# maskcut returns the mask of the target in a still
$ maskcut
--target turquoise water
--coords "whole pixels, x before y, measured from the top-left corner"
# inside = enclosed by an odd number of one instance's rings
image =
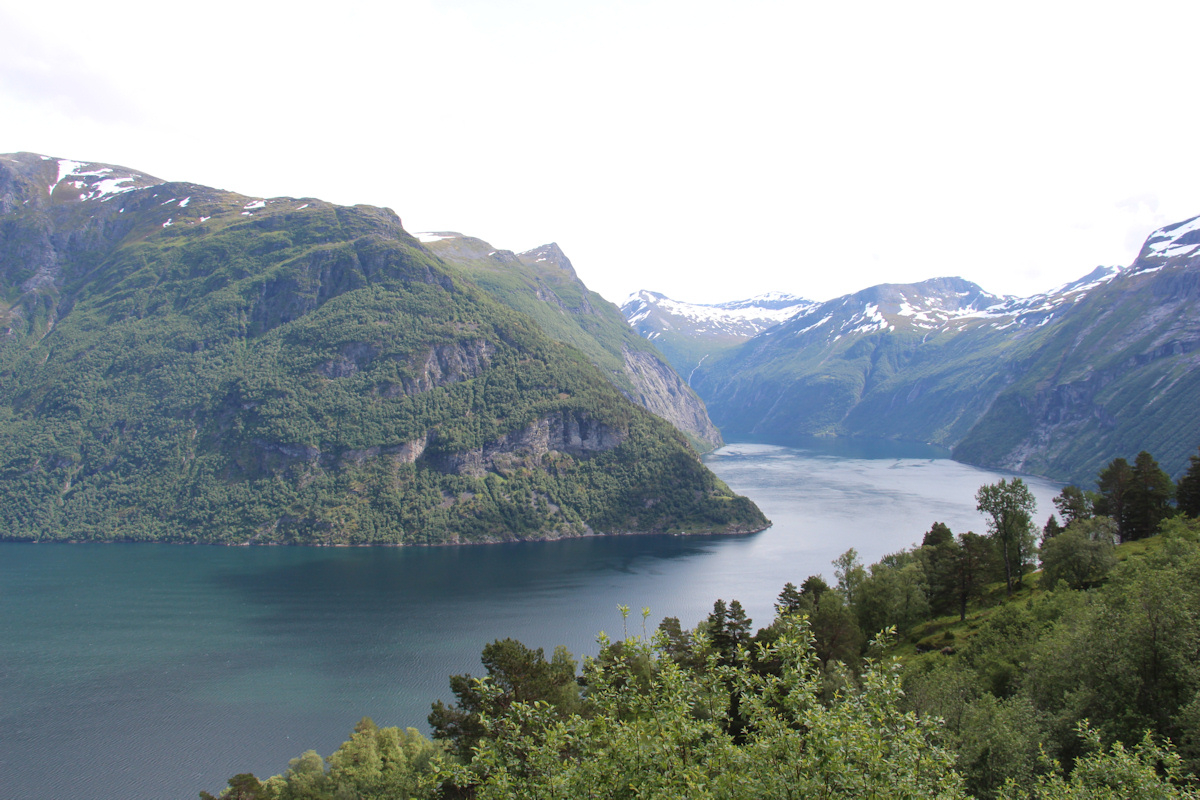
[[[831,560],[853,545],[867,562],[918,541],[936,519],[958,532],[985,529],[972,500],[977,487],[1003,476],[936,457],[902,458],[903,452],[805,450],[734,444],[708,457],[708,464],[736,490],[755,499],[775,525],[758,535],[713,537],[639,536],[455,548],[232,548],[162,545],[0,545],[0,796],[40,798],[195,798],[200,788],[215,792],[234,772],[273,774],[306,749],[331,753],[363,715],[381,724],[422,726],[432,700],[449,699],[447,675],[479,670],[478,653],[486,642],[511,635],[536,648],[566,644],[575,654],[594,653],[597,631],[620,632],[619,603],[637,609],[650,606],[652,624],[670,614],[693,626],[719,597],[740,599],[759,626],[769,621],[773,601],[783,584],[821,571],[832,581]],[[1033,479],[1042,520],[1059,485]]]

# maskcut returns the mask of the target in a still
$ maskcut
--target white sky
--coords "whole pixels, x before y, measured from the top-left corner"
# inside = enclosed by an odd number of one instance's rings
[[[616,302],[641,287],[693,302],[716,302],[778,289],[821,300],[877,284],[960,274],[992,292],[1029,295],[1078,277],[1099,264],[1128,264],[1151,229],[1200,214],[1199,3],[768,2],[517,0],[161,3],[0,0],[0,152],[26,151],[132,167],[169,180],[186,180],[259,196],[314,196],[343,204],[366,203],[394,208],[409,231],[458,230],[514,251],[557,240],[590,287]]]

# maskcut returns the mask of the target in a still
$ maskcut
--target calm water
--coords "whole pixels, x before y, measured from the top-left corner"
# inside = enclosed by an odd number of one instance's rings
[[[909,449],[799,450],[760,445],[730,445],[707,461],[734,489],[755,499],[775,526],[757,535],[701,538],[642,536],[462,548],[360,549],[234,548],[157,545],[0,545],[0,797],[193,800],[201,788],[214,792],[234,773],[274,774],[307,748],[328,755],[366,714],[382,725],[422,726],[432,700],[446,698],[449,673],[480,672],[478,652],[491,639],[513,636],[536,648],[565,644],[576,654],[594,653],[596,632],[620,633],[620,603],[636,608],[650,606],[652,624],[670,614],[693,626],[719,597],[740,599],[758,626],[769,622],[773,600],[784,583],[822,572],[832,581],[831,560],[853,545],[867,562],[918,541],[934,521],[947,522],[955,532],[985,529],[972,500],[978,486],[1006,477]],[[1032,479],[1043,520],[1060,486]]]

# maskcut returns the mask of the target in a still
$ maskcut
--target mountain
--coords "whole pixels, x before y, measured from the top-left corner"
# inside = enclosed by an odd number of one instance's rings
[[[1200,391],[1198,282],[1200,273],[1200,217],[1163,228],[1151,234],[1135,263],[1123,269],[1104,267],[1050,292],[1027,298],[999,297],[962,278],[941,278],[914,284],[884,284],[816,305],[699,365],[689,378],[726,438],[794,443],[814,434],[919,440],[951,448],[955,458],[966,462],[1089,483],[1110,459],[1148,449],[1171,471],[1180,472],[1200,440],[1200,425],[1192,411]]]
[[[547,336],[533,319],[500,303],[407,234],[393,211],[367,206],[341,207],[312,198],[255,198],[189,183],[168,182],[120,167],[21,153],[0,156],[0,536],[11,539],[154,540],[236,543],[436,543],[549,538],[599,531],[749,531],[766,526],[762,513],[708,472],[678,430],[629,402],[580,350]]]
[[[454,232],[416,233],[426,248],[505,305],[532,317],[549,337],[582,351],[624,395],[648,410],[665,419],[687,434],[698,451],[704,452],[722,445],[720,433],[710,420],[702,401],[681,379],[653,345],[630,329],[617,307],[592,291],[578,278],[569,259],[554,242],[519,254],[496,248],[486,242]]]
[[[782,293],[771,293],[744,300],[709,305],[680,302],[658,293],[642,290],[630,296],[620,308],[628,323],[643,337],[654,342],[681,375],[691,375],[698,365],[710,358],[715,358],[764,331],[812,308],[817,304],[796,296]]]

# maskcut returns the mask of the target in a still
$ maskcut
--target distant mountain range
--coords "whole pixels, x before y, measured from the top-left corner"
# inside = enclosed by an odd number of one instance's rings
[[[1200,307],[1200,217],[1155,230],[1129,268],[1104,267],[1052,291],[1026,298],[999,297],[962,278],[940,278],[908,285],[884,284],[819,304],[795,300],[784,319],[769,325],[768,305],[754,301],[694,308],[645,291],[633,296],[622,308],[632,327],[658,345],[702,398],[727,439],[752,439],[788,443],[810,436],[836,435],[915,440],[951,448],[957,460],[1088,483],[1110,459],[1149,449],[1172,471],[1181,471],[1200,442],[1200,425],[1194,412],[1200,392]],[[733,306],[758,321],[759,331],[703,320]]]
[[[718,356],[770,328],[807,311],[816,306],[815,302],[784,293],[772,293],[745,300],[710,305],[689,303],[672,300],[661,294],[643,290],[632,295],[622,304],[621,311],[630,325],[642,336],[653,342],[683,376],[688,376],[702,360]]]
[[[739,532],[769,524],[751,501],[734,494],[703,465],[683,434],[645,406],[676,417],[702,448],[720,441],[700,403],[655,351],[625,326],[616,308],[587,291],[555,245],[510,259],[466,256],[479,240],[414,239],[389,209],[339,206],[311,198],[256,198],[189,183],[167,182],[127,168],[21,153],[0,156],[0,538],[36,540],[160,540],[232,543],[432,544],[552,538],[598,532]]]

